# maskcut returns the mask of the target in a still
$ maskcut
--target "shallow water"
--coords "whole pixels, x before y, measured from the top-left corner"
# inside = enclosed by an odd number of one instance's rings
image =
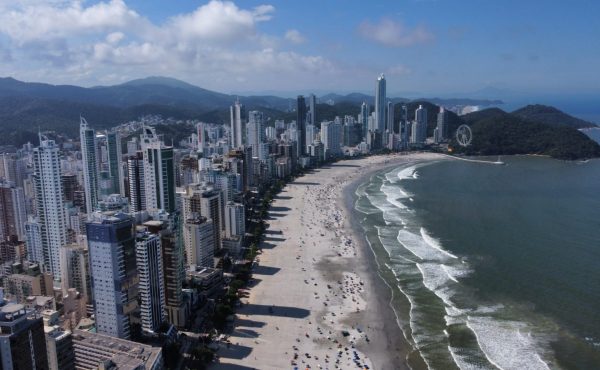
[[[357,189],[356,207],[372,249],[386,255],[385,267],[393,271],[394,283],[406,297],[410,309],[398,310],[408,324],[405,329],[429,368],[440,369],[456,367],[463,369],[543,369],[556,368],[577,369],[600,368],[600,253],[600,160],[585,163],[557,161],[545,158],[507,157],[505,166],[449,160],[407,165],[376,175]]]

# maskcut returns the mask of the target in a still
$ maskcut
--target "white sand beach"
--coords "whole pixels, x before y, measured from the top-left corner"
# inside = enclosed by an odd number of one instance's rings
[[[349,369],[399,369],[406,368],[403,360],[408,350],[389,303],[391,292],[377,274],[371,251],[364,241],[361,230],[353,230],[350,224],[347,204],[344,200],[344,188],[363,181],[367,175],[381,169],[406,162],[440,159],[438,155],[429,152],[404,155],[398,154],[343,161],[314,171],[287,185],[272,203],[263,251],[253,272],[255,282],[248,288],[248,297],[242,299],[243,305],[236,313],[235,328],[230,338],[231,345],[222,344],[218,354],[221,361],[211,367],[215,369]]]

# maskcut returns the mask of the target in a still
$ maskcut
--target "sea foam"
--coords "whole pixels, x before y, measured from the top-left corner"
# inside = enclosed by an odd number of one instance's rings
[[[522,369],[537,370],[550,370],[549,366],[542,360],[537,351],[537,346],[530,335],[523,335],[521,330],[527,330],[527,326],[523,323],[519,322],[502,320],[485,316],[468,316],[467,322],[467,326],[474,334],[481,349],[490,363],[502,370]]]

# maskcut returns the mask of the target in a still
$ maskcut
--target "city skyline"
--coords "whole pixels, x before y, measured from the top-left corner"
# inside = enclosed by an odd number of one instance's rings
[[[539,5],[511,2],[482,4],[468,1],[457,4],[441,1],[380,2],[367,7],[358,2],[331,2],[319,5],[320,12],[311,11],[312,6],[288,4],[280,1],[249,1],[245,2],[199,1],[172,4],[136,1],[55,1],[23,0],[0,3],[0,60],[0,75],[31,81],[89,86],[115,84],[150,75],[164,75],[184,80],[209,89],[231,93],[306,90],[339,92],[370,91],[372,76],[384,72],[389,80],[388,94],[470,92],[491,87],[503,89],[540,92],[550,88],[571,93],[597,92],[598,78],[590,69],[600,59],[593,48],[585,47],[600,34],[600,29],[592,17],[598,9],[597,3],[585,2],[566,8],[556,4],[544,4],[544,17],[529,17],[538,10]],[[560,23],[569,23],[569,28],[553,26]]]

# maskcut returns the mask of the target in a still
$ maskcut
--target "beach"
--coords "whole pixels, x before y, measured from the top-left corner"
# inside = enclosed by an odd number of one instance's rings
[[[315,170],[291,182],[274,198],[267,221],[267,232],[253,274],[254,280],[247,290],[247,297],[242,299],[242,305],[236,312],[233,331],[229,338],[229,343],[219,343],[219,363],[211,367],[217,369],[248,369],[319,368],[328,369],[341,368],[404,369],[407,354],[414,351],[406,340],[390,303],[392,291],[379,276],[375,258],[352,214],[354,189],[372,174],[385,168],[405,163],[441,159],[439,155],[427,153],[378,156],[342,161]]]

